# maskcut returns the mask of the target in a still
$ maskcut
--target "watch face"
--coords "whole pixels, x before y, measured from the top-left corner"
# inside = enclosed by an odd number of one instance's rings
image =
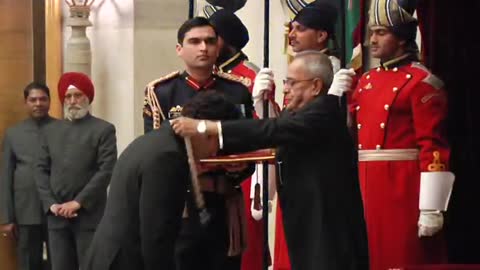
[[[205,121],[201,121],[197,126],[197,131],[200,133],[204,133],[206,130],[206,125]]]

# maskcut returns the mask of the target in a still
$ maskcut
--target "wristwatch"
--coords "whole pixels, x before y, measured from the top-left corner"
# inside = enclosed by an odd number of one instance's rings
[[[204,134],[205,133],[207,128],[206,123],[206,121],[204,120],[202,120],[198,123],[197,128],[197,132],[201,134]]]

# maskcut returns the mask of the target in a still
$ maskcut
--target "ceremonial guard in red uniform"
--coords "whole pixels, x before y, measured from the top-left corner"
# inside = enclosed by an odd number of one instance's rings
[[[381,270],[397,268],[412,265],[443,263],[446,258],[445,247],[442,230],[443,224],[443,212],[446,211],[455,175],[448,171],[448,165],[450,150],[445,135],[445,120],[447,113],[447,97],[441,80],[434,75],[424,66],[418,62],[418,48],[415,42],[417,22],[412,15],[415,7],[415,2],[395,0],[388,1],[374,0],[371,7],[369,25],[371,31],[370,48],[372,56],[381,60],[381,65],[364,74],[361,78],[354,92],[350,109],[357,129],[359,160],[359,175],[367,225],[370,256],[370,266],[372,270]]]

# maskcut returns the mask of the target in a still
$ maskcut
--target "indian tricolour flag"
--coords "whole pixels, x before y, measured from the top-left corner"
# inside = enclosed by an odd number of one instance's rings
[[[347,0],[346,10],[345,29],[346,29],[345,34],[346,34],[345,39],[346,43],[345,48],[347,64],[350,60],[350,66],[356,70],[361,72],[362,64],[362,44],[363,40],[365,23],[364,14],[365,0]]]

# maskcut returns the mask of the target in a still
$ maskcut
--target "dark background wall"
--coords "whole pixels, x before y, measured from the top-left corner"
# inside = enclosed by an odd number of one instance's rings
[[[478,23],[480,6],[480,1],[470,0],[440,1],[419,1],[419,18],[423,18],[421,25],[423,32],[423,37],[426,65],[445,82],[449,98],[449,108],[448,133],[452,148],[451,161],[451,170],[456,174],[456,180],[447,217],[447,234],[450,260],[454,263],[480,263],[480,136],[479,123],[480,125],[480,92],[479,55],[480,43],[478,37],[480,24]]]

